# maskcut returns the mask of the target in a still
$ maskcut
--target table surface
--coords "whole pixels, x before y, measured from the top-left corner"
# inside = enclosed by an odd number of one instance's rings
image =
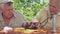
[[[14,28],[13,31],[6,33],[3,31],[5,30],[0,30],[0,34],[48,34],[52,34],[52,29],[50,28],[41,28],[43,29],[40,28],[35,30],[31,29],[19,28]],[[60,34],[60,28],[57,28],[56,30],[57,32],[55,33]]]

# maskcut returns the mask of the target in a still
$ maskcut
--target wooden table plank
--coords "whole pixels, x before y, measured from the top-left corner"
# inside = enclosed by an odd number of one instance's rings
[[[3,29],[2,31],[1,29],[0,34],[52,34],[52,29],[50,28],[44,28],[35,30],[31,29],[26,29],[26,30],[23,28],[15,28],[14,31],[6,33],[5,33]],[[55,29],[58,31],[55,33],[60,34],[60,28]]]

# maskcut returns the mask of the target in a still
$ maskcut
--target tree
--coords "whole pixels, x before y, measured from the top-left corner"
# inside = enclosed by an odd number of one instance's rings
[[[15,3],[14,8],[15,10],[19,10],[20,12],[24,14],[28,21],[32,21],[32,20],[38,11],[45,6],[49,5],[48,4],[48,0],[42,0],[44,1],[40,0],[14,0],[14,5]]]

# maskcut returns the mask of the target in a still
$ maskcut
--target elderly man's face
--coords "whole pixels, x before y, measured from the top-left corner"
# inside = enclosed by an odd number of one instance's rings
[[[55,14],[57,14],[59,12],[58,9],[58,0],[50,0],[49,6],[51,17]]]
[[[51,4],[49,7],[51,14],[55,14],[56,10],[57,12],[57,7]]]
[[[12,5],[6,4],[4,4],[3,12],[5,17],[9,18],[13,16],[13,5],[11,4]]]

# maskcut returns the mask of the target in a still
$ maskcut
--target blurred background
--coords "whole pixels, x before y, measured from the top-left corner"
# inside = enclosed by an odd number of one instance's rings
[[[40,12],[40,8],[41,10],[42,8],[47,6],[49,2],[49,0],[14,0],[14,8],[15,10],[19,10],[20,12],[24,14],[24,15],[27,19],[28,21],[32,21],[32,20],[39,10]]]

